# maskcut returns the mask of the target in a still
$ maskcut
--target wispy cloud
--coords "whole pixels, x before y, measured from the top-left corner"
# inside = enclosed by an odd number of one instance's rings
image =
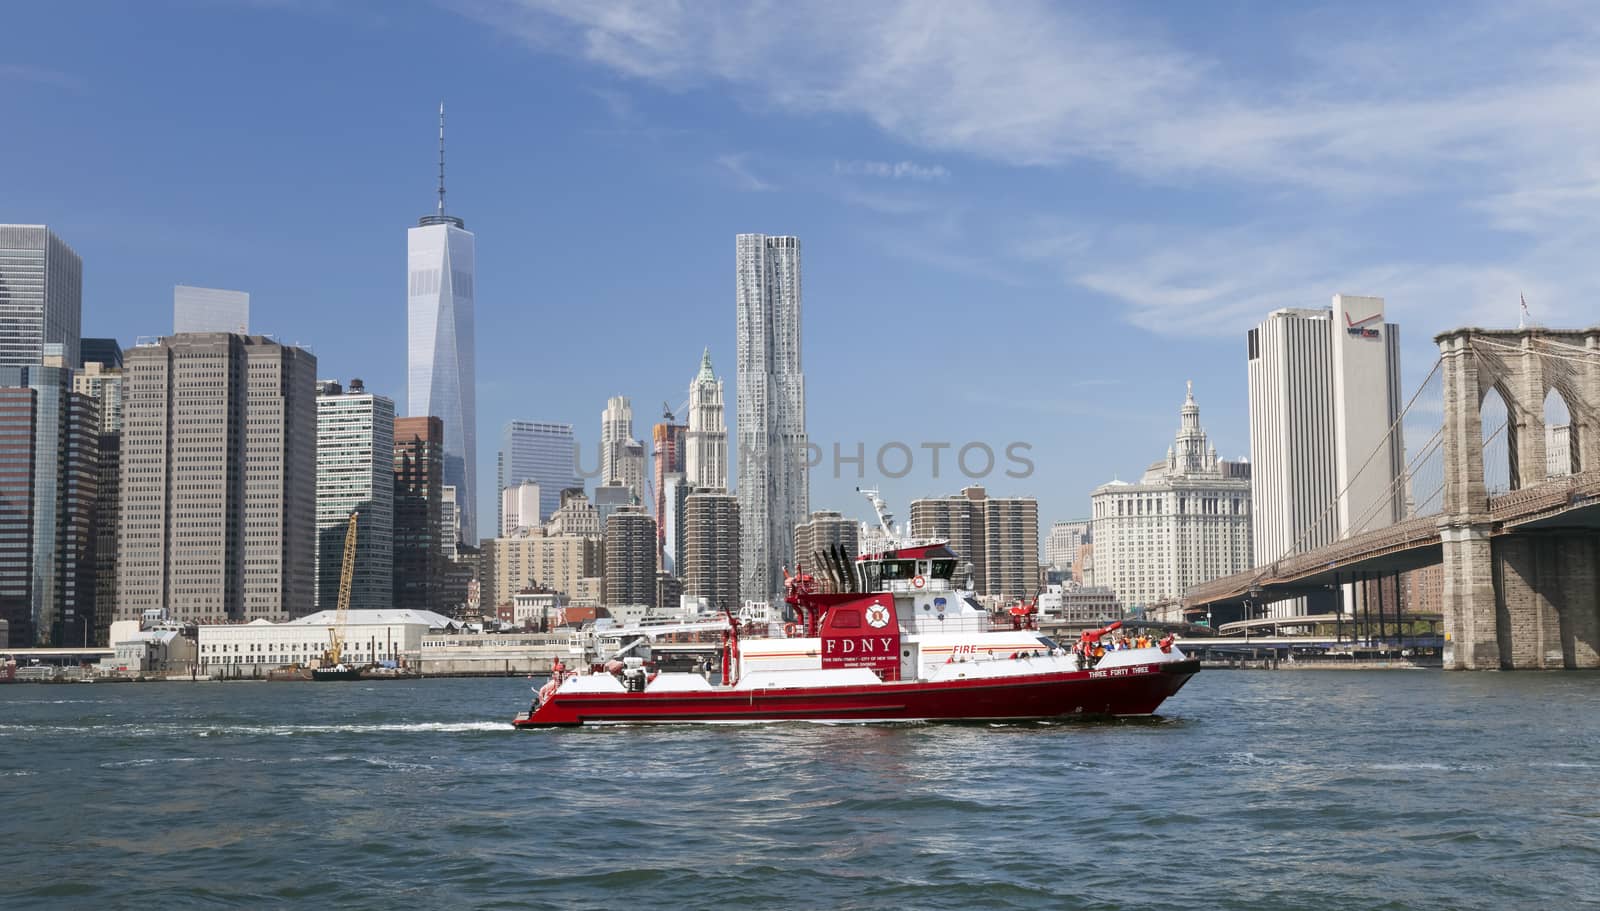
[[[1142,185],[1225,200],[1214,215],[1128,225],[1089,220],[1040,232],[975,231],[962,262],[943,265],[981,275],[1022,259],[1125,307],[1128,320],[1158,333],[1233,332],[1276,306],[1323,305],[1337,290],[1381,294],[1417,315],[1422,332],[1472,319],[1501,325],[1503,308],[1521,289],[1544,300],[1550,320],[1593,321],[1582,305],[1600,292],[1590,261],[1600,241],[1600,125],[1592,110],[1600,91],[1600,8],[1558,1],[1399,9],[1363,18],[1294,9],[1252,19],[1252,42],[1272,50],[1270,72],[1259,58],[1241,59],[1134,10],[1063,6],[1038,0],[848,4],[798,2],[717,7],[641,0],[468,0],[470,14],[541,49],[575,55],[615,73],[674,91],[723,87],[757,110],[859,118],[907,147],[992,167],[1024,167],[1041,173],[1086,164]],[[835,174],[924,183],[949,179],[944,165],[841,160]],[[850,201],[888,217],[925,218],[924,201],[876,194]],[[736,155],[718,161],[748,189],[768,188]],[[994,224],[1025,221],[1027,213],[995,211]],[[1423,210],[1440,236],[1410,223]]]
[[[746,164],[746,154],[723,154],[716,157],[715,163],[733,178],[736,186],[741,190],[759,192],[774,190],[776,186],[755,175]]]
[[[1419,23],[1399,38],[1381,29],[1327,34],[1296,63],[1297,78],[1280,82],[1249,79],[1203,51],[1179,46],[1146,23],[1030,0],[932,5],[918,0],[862,5],[807,3],[720,7],[712,16],[700,5],[633,0],[602,4],[578,0],[481,0],[470,8],[476,16],[544,48],[566,48],[626,75],[679,88],[720,81],[753,92],[778,109],[856,114],[906,142],[1015,165],[1052,165],[1088,158],[1158,181],[1208,173],[1343,192],[1392,191],[1425,183],[1442,161],[1491,173],[1508,158],[1545,157],[1524,140],[1534,130],[1595,138],[1600,128],[1587,113],[1600,81],[1600,66],[1587,51],[1597,32],[1594,14],[1559,16],[1544,6],[1520,13],[1488,5]],[[1545,44],[1518,52],[1508,35],[1537,29]],[[1426,59],[1433,78],[1420,80],[1391,61]]]
[[[895,180],[934,181],[944,181],[949,179],[951,173],[941,165],[925,165],[910,161],[891,162],[873,161],[834,161],[834,173],[839,175],[884,178]]]

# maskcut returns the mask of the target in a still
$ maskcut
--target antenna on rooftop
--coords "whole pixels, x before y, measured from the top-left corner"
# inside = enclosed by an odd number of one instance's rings
[[[439,109],[439,160],[438,213],[441,217],[445,212],[445,103],[441,101]]]

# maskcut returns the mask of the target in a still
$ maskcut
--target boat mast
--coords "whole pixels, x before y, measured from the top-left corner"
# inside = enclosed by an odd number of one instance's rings
[[[881,529],[887,541],[888,547],[892,549],[897,546],[899,542],[893,526],[893,516],[888,510],[887,505],[876,488],[856,489],[867,498],[874,508]]]

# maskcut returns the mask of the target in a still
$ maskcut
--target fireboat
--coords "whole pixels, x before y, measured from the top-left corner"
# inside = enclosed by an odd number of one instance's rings
[[[833,591],[822,592],[815,577],[799,570],[786,576],[785,601],[797,619],[773,637],[742,637],[739,621],[727,611],[716,672],[651,672],[637,656],[572,671],[558,664],[529,707],[512,721],[517,729],[611,723],[1005,721],[1152,715],[1199,670],[1199,661],[1186,657],[1170,636],[1143,647],[1106,650],[1100,642],[1121,624],[1084,632],[1070,648],[1038,633],[1025,608],[1011,610],[1010,629],[996,628],[972,591],[956,586],[959,558],[943,540],[900,542],[877,491],[863,491],[872,501],[888,546],[850,561],[840,547],[816,555]]]

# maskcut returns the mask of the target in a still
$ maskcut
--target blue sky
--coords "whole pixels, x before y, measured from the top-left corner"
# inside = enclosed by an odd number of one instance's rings
[[[1595,323],[1600,148],[1598,15],[1584,4],[1086,5],[963,2],[702,4],[468,0],[441,3],[191,2],[26,4],[7,12],[9,47],[0,61],[0,221],[48,223],[85,257],[84,332],[123,340],[170,331],[171,285],[180,282],[250,290],[253,328],[314,347],[323,377],[361,377],[404,409],[405,229],[433,207],[436,104],[449,105],[449,208],[477,232],[480,484],[492,485],[498,428],[510,418],[572,422],[592,446],[607,395],[631,395],[641,438],[665,401],[679,406],[706,344],[732,392],[735,233],[797,234],[803,240],[808,430],[824,451],[866,449],[867,477],[826,464],[812,473],[813,505],[866,514],[852,486],[880,482],[894,504],[968,483],[945,455],[937,479],[922,443],[1030,444],[1031,477],[985,479],[993,492],[1039,496],[1045,521],[1086,514],[1090,489],[1161,458],[1176,428],[1185,380],[1193,379],[1207,429],[1225,458],[1249,451],[1243,331],[1276,306],[1325,306],[1334,292],[1382,295],[1402,332],[1408,382],[1428,373],[1434,333],[1460,324],[1512,325],[1519,292],[1544,324]],[[918,451],[912,473],[895,481],[878,476],[871,455],[892,440]]]

